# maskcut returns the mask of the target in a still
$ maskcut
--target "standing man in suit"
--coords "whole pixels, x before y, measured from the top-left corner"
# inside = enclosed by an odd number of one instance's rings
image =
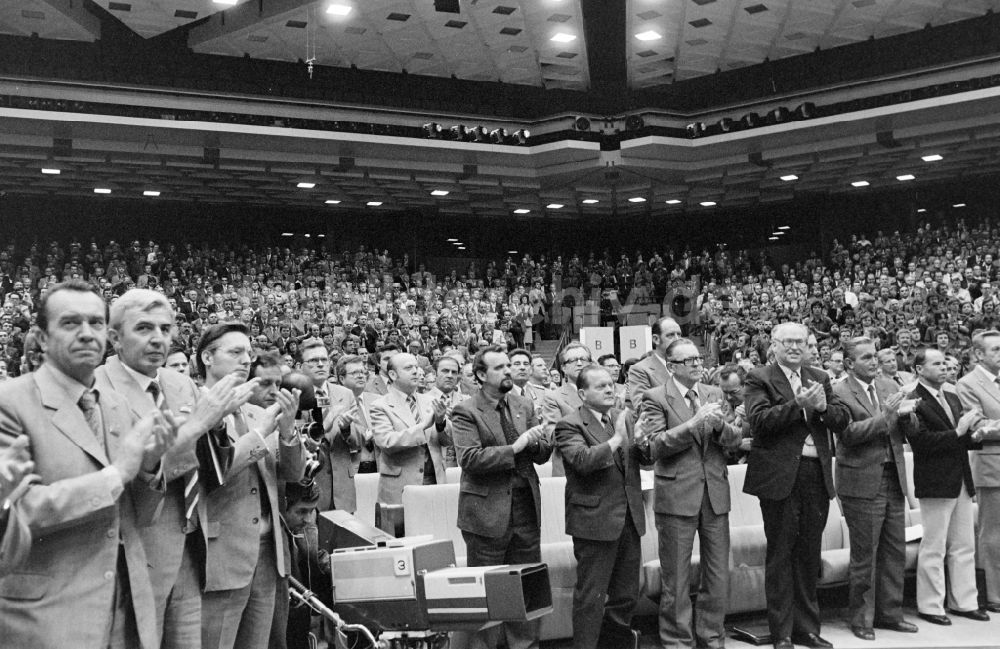
[[[908,431],[907,438],[913,450],[915,496],[919,499],[924,532],[919,549],[917,572],[917,604],[919,617],[934,624],[950,625],[951,621],[945,613],[945,565],[947,561],[949,586],[947,593],[948,613],[980,621],[988,621],[990,616],[979,608],[975,574],[974,517],[972,499],[976,492],[968,457],[968,450],[982,448],[977,436],[969,429],[981,414],[973,409],[963,415],[958,396],[942,390],[948,372],[945,354],[934,348],[918,349],[913,360],[919,383],[911,396],[922,399],[916,409],[917,425]]]
[[[903,578],[905,566],[905,511],[906,469],[903,447],[905,426],[913,409],[912,401],[901,407],[905,395],[894,381],[878,374],[879,361],[873,340],[859,336],[843,343],[847,379],[834,386],[834,392],[849,410],[851,421],[837,436],[836,485],[850,534],[849,601],[849,624],[855,636],[864,640],[875,640],[874,628],[912,633],[918,631],[916,626],[903,620]],[[894,362],[895,354],[889,349],[888,353]]]
[[[206,569],[203,602],[202,649],[227,649],[265,646],[269,637],[279,579],[287,574],[283,534],[278,523],[278,481],[298,482],[303,476],[306,453],[302,439],[293,428],[298,406],[298,391],[278,391],[276,404],[265,410],[247,403],[225,418],[229,457],[223,484],[208,493],[204,527],[207,540]],[[251,346],[247,327],[240,323],[224,323],[208,328],[199,341],[196,353],[197,364],[208,390],[231,374],[241,384],[247,381],[251,362]]]
[[[359,404],[351,390],[333,381],[330,377],[330,359],[327,349],[321,340],[315,339],[304,343],[300,351],[302,372],[311,379],[316,400],[316,417],[324,432],[319,446],[326,459],[323,468],[315,479],[320,490],[319,511],[338,509],[353,513],[356,508],[356,494],[354,479],[360,460],[359,453],[364,443],[363,432],[355,425],[361,418],[358,409]]]
[[[882,377],[892,381],[897,385],[897,389],[905,391],[914,388],[915,377],[912,373],[904,371],[898,370],[898,359],[896,353],[890,348],[885,348],[878,351],[877,355],[879,366],[879,372]]]
[[[156,490],[135,499],[139,517],[152,523],[140,525],[139,530],[146,551],[156,607],[157,627],[164,649],[187,649],[199,647],[201,638],[201,583],[204,572],[205,540],[200,522],[205,516],[205,489],[199,475],[207,475],[210,467],[200,467],[195,451],[196,440],[220,423],[223,417],[238,408],[250,396],[248,387],[239,388],[233,377],[214,387],[211,397],[200,398],[198,388],[190,378],[163,367],[175,329],[174,314],[166,298],[160,293],[146,289],[130,289],[111,305],[108,335],[116,353],[95,371],[97,388],[115,392],[125,398],[137,419],[154,407],[168,413],[178,426],[178,441],[164,456],[155,479]]]
[[[990,612],[1000,612],[1000,331],[990,330],[973,335],[972,344],[978,365],[957,382],[957,392],[964,409],[976,412],[978,416],[971,426],[982,442],[982,449],[973,453],[971,467],[978,504],[978,548],[981,565],[985,573],[986,599],[985,609]]]
[[[401,505],[403,488],[407,485],[445,484],[446,480],[443,449],[451,444],[451,427],[446,417],[446,408],[443,401],[417,393],[419,364],[412,354],[401,353],[390,357],[388,370],[391,381],[387,394],[372,403],[371,412],[373,437],[376,447],[380,449],[378,503],[393,505]]]
[[[562,385],[544,395],[541,408],[542,419],[551,444],[555,426],[559,421],[577,410],[583,405],[576,387],[576,380],[581,368],[592,363],[591,351],[587,346],[575,341],[566,345],[559,355],[559,360],[564,378]],[[561,456],[555,448],[552,457],[552,476],[564,476]]]
[[[446,355],[438,359],[435,364],[435,385],[426,393],[432,400],[439,399],[445,404],[447,419],[451,422],[455,405],[471,397],[458,390],[458,382],[461,375],[462,361],[454,356]],[[451,444],[443,449],[445,467],[457,467],[457,462],[453,439]]]
[[[680,326],[673,318],[666,316],[656,321],[652,326],[652,337],[653,351],[648,356],[632,366],[629,371],[627,383],[627,400],[631,408],[635,408],[645,391],[665,383],[669,377],[669,372],[666,360],[666,349],[669,344],[682,335]]]
[[[577,568],[573,607],[573,649],[619,648],[632,649],[637,648],[638,634],[629,626],[638,595],[641,558],[640,538],[646,530],[639,470],[639,464],[649,464],[649,444],[639,430],[638,444],[632,440],[622,411],[615,409],[615,383],[602,367],[589,364],[578,375],[577,383],[583,406],[556,424],[555,438],[563,456],[566,473],[566,533],[572,536]]]
[[[37,322],[45,363],[36,371],[0,384],[0,447],[7,448],[20,436],[25,436],[38,480],[30,485],[19,500],[20,512],[36,541],[22,566],[0,580],[0,637],[5,646],[56,649],[71,647],[85,649],[128,648],[155,649],[159,646],[153,593],[132,495],[150,488],[148,483],[169,440],[163,433],[166,422],[151,404],[143,418],[136,424],[124,398],[113,392],[95,389],[94,371],[103,359],[106,340],[107,304],[87,283],[71,280],[51,287],[40,300]]]
[[[702,383],[704,361],[693,341],[678,337],[665,348],[666,359],[671,368],[670,377],[664,384],[647,390],[642,401],[642,411],[649,419],[650,453],[655,463],[655,505],[662,587],[659,624],[660,639],[663,647],[699,647],[722,648],[725,637],[723,622],[729,596],[729,536],[728,513],[731,507],[726,465],[726,451],[739,447],[741,430],[725,420],[722,390]],[[700,542],[700,583],[697,590],[695,626],[692,622],[690,563],[696,531]]]
[[[753,436],[743,491],[759,498],[767,542],[765,576],[769,629],[776,649],[792,649],[793,643],[813,647],[831,647],[830,643],[819,635],[820,619],[816,588],[820,568],[822,535],[833,496],[831,433],[840,432],[849,422],[849,411],[833,392],[827,374],[820,369],[807,366],[809,332],[802,324],[782,323],[772,329],[772,350],[776,362],[749,372],[745,388],[745,405]]]
[[[474,374],[481,387],[474,396],[456,406],[454,413],[455,443],[459,465],[462,469],[457,522],[467,546],[467,564],[472,567],[505,564],[535,563],[540,561],[540,497],[538,477],[533,465],[546,462],[551,452],[550,439],[543,425],[538,425],[531,402],[510,393],[512,386],[509,357],[497,346],[489,346],[479,351],[473,361]],[[502,625],[508,649],[524,649],[538,646],[538,620],[525,623],[510,623]],[[495,647],[498,638],[492,630],[476,636],[476,646]]]
[[[508,353],[512,368],[512,381],[514,385],[512,392],[529,399],[539,410],[545,390],[539,391],[537,387],[530,383],[532,371],[532,354],[524,348],[517,348]]]

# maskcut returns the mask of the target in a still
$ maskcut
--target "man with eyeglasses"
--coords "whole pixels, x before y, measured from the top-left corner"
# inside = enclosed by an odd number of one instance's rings
[[[772,332],[772,348],[776,362],[749,372],[745,388],[745,404],[753,438],[743,492],[759,497],[767,544],[765,572],[765,589],[770,633],[776,649],[793,649],[793,643],[813,647],[832,647],[820,634],[820,617],[816,589],[820,569],[822,535],[829,510],[829,502],[835,495],[832,477],[832,452],[831,433],[840,433],[850,421],[850,412],[833,392],[829,378],[824,371],[807,365],[809,332],[804,325],[788,322],[777,325]]]
[[[562,385],[555,389],[547,392],[543,397],[541,409],[542,422],[549,440],[551,441],[556,424],[571,413],[575,412],[583,405],[576,384],[577,378],[583,367],[592,363],[591,350],[581,342],[574,341],[568,344],[559,355],[559,359],[564,378]],[[552,476],[565,475],[561,456],[556,448],[552,450]]]
[[[304,474],[306,453],[302,440],[293,427],[298,405],[298,391],[279,390],[275,404],[264,410],[247,403],[225,417],[226,436],[231,446],[223,483],[207,493],[207,516],[202,522],[207,538],[206,565],[202,604],[202,649],[266,646],[270,632],[279,578],[286,575],[284,537],[279,525],[278,481],[298,482]],[[196,359],[200,374],[205,377],[206,397],[218,383],[234,379],[250,392],[259,381],[248,378],[251,364],[251,347],[248,328],[240,323],[225,323],[207,329],[198,343]]]
[[[671,378],[662,385],[647,391],[642,402],[642,413],[648,420],[650,451],[656,477],[655,511],[662,585],[659,621],[660,640],[664,647],[685,646],[723,647],[725,636],[723,622],[729,594],[729,524],[730,497],[726,469],[726,453],[737,448],[741,438],[740,429],[726,421],[723,403],[724,396],[719,388],[700,383],[704,373],[704,361],[693,341],[679,337],[665,347],[666,359],[671,369]],[[696,623],[692,624],[690,561],[696,532],[700,542],[700,563]]]
[[[669,377],[669,371],[666,360],[666,347],[676,339],[681,338],[681,327],[672,317],[662,317],[652,325],[652,342],[654,349],[647,357],[632,366],[629,372],[628,380],[627,401],[631,408],[636,408],[644,392],[652,388],[666,383]]]
[[[364,443],[363,431],[357,429],[354,424],[359,420],[359,405],[352,390],[336,383],[330,376],[330,360],[328,352],[322,341],[313,339],[305,343],[300,353],[302,358],[301,371],[312,380],[317,409],[309,415],[322,425],[323,433],[319,440],[320,450],[326,459],[320,472],[315,479],[320,490],[319,511],[338,509],[353,513],[356,508],[356,495],[354,479],[360,460],[359,452]]]
[[[612,378],[615,394],[615,407],[619,409],[624,409],[626,404],[626,386],[618,382],[621,374],[621,366],[617,358],[614,354],[606,354],[601,356],[597,360],[597,364],[607,370]]]

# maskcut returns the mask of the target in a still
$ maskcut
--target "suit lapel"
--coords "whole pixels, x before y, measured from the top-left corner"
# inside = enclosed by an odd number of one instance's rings
[[[794,402],[795,398],[791,385],[782,368],[776,363],[772,363],[771,368],[771,383],[778,391],[780,396],[784,398],[786,402]],[[800,376],[805,377],[800,368]]]
[[[414,419],[414,415],[402,394],[395,389],[387,392],[386,402],[394,414],[408,426],[413,426],[417,423]]]
[[[581,406],[580,411],[586,434],[591,437],[592,445],[597,445],[606,442],[610,437],[602,424],[587,407]]]
[[[874,417],[875,415],[873,404],[870,403],[870,399],[857,380],[850,376],[847,380],[854,398],[869,415],[870,416]]]
[[[506,437],[503,433],[502,426],[499,414],[496,409],[491,406],[484,396],[481,393],[472,398],[477,399],[477,405],[482,417],[495,441],[495,445],[500,446],[507,445]]]
[[[108,457],[101,443],[94,434],[78,404],[72,402],[51,374],[51,370],[44,365],[33,374],[44,406],[52,411],[52,423],[57,429],[74,443],[104,466],[109,464]],[[109,422],[105,421],[106,430]]]
[[[672,380],[668,380],[664,385],[666,400],[668,405],[674,413],[677,421],[682,422],[686,421],[691,418],[693,414],[685,398],[679,393],[677,388]]]
[[[951,428],[951,424],[950,420],[936,396],[929,391],[923,384],[918,384],[917,392],[921,395],[928,406],[941,421],[946,428]]]
[[[982,372],[976,372],[976,378],[979,383],[982,392],[999,402],[1000,402],[1000,386],[993,382],[986,379],[982,374]]]
[[[152,400],[149,393],[143,391],[135,380],[128,372],[118,357],[114,356],[106,360],[106,371],[116,391],[125,398],[133,415],[137,418],[144,416],[153,406]]]

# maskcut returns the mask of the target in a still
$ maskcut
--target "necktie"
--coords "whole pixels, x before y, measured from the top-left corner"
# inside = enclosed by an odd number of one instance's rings
[[[869,398],[873,407],[876,411],[879,407],[879,403],[874,386],[870,383],[867,389]]]
[[[793,394],[797,394],[801,391],[802,385],[800,376],[797,371],[793,371],[789,376],[789,380],[792,390]]]
[[[809,457],[817,457],[817,453],[815,449],[815,444],[811,434],[808,434],[804,440],[803,449],[803,455]],[[792,371],[789,376],[789,380],[793,393],[797,395],[802,389],[802,385],[801,378],[798,371]]]
[[[183,476],[184,492],[184,506],[186,525],[185,531],[191,531],[197,527],[197,506],[199,498],[198,482],[199,478],[198,469],[194,468]],[[165,399],[158,381],[152,380],[146,388],[157,408],[163,411],[165,404]]]
[[[898,385],[903,385],[903,381],[899,374],[896,374],[893,378]]]
[[[159,384],[155,379],[148,384],[147,391],[150,395],[156,407],[162,410],[163,408],[164,399]]]
[[[324,408],[330,405],[328,396],[324,388],[319,388],[315,391],[315,395],[317,407]]]
[[[423,444],[424,454],[424,460],[423,485],[436,484],[436,478],[433,461],[429,445]],[[418,405],[414,395],[409,395],[406,400],[415,422],[419,423],[421,419]]]
[[[605,413],[602,417],[602,421],[605,431],[609,438],[613,436],[615,432],[613,424],[609,415]],[[615,452],[616,460],[620,464],[624,464],[624,449],[620,446]]]
[[[686,394],[692,413],[695,413],[700,408],[700,404],[697,393],[694,389],[689,389]]]
[[[938,390],[937,397],[949,421],[953,426],[956,425],[956,421],[954,415],[948,402],[942,390]]]
[[[87,390],[81,396],[78,403],[85,416],[87,422],[93,433],[103,448],[104,446],[104,432],[99,409],[97,407],[99,396],[98,390]]]
[[[497,406],[500,417],[502,430],[507,444],[511,445],[519,438],[519,433],[511,420],[507,409],[505,399],[500,399]]]

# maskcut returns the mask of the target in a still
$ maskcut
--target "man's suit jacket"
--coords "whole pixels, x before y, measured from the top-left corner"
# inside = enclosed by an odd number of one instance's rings
[[[906,467],[903,446],[906,428],[911,420],[909,416],[899,417],[892,427],[880,408],[873,405],[866,391],[852,375],[834,387],[834,392],[849,410],[851,422],[837,434],[836,463],[836,484],[838,494],[843,497],[875,498],[879,493],[886,454],[886,444],[891,445],[892,457],[896,466],[901,492],[906,493]],[[899,386],[889,378],[875,377],[873,382],[879,404],[884,404],[889,397],[899,391]]]
[[[913,451],[914,472],[914,495],[918,498],[958,498],[964,482],[970,496],[976,494],[970,467],[968,450],[981,448],[981,444],[971,442],[971,432],[959,437],[938,400],[923,384],[918,383],[917,388],[911,393],[910,398],[921,398],[915,412],[917,423],[906,432]],[[962,415],[961,402],[956,395],[943,391],[945,399],[950,406],[956,423]]]
[[[371,406],[372,431],[375,444],[380,450],[378,503],[401,504],[404,485],[422,485],[425,461],[424,444],[429,448],[433,462],[437,484],[444,484],[446,480],[443,448],[452,444],[451,422],[446,421],[444,428],[440,433],[434,424],[425,429],[420,427],[402,392],[391,388],[387,394],[376,400]],[[414,393],[421,417],[432,410],[431,399],[425,394]]]
[[[666,382],[669,376],[666,366],[655,352],[633,365],[629,372],[627,384],[628,388],[628,402],[634,409],[645,392],[654,387],[662,385]]]
[[[176,581],[182,563],[185,539],[184,475],[199,464],[193,450],[177,458],[169,453],[161,461],[162,482],[157,491],[150,490],[136,496],[135,503],[140,523],[139,530],[146,552],[160,623],[169,596]],[[113,391],[125,398],[134,418],[139,419],[155,406],[150,394],[144,391],[117,356],[112,356],[95,372],[98,389]],[[185,418],[193,409],[199,397],[198,388],[190,378],[172,370],[160,368],[157,378],[164,398],[164,407],[179,419]],[[199,520],[205,520],[207,510],[204,486],[200,483],[201,493],[198,504]],[[204,528],[198,532],[204,537]]]
[[[511,508],[511,486],[516,472],[513,448],[507,443],[501,424],[500,414],[490,402],[482,391],[456,406],[453,414],[454,438],[459,465],[462,469],[459,496],[458,529],[483,536],[496,537],[503,535],[508,530]],[[531,401],[519,396],[508,394],[507,399],[513,423],[519,434],[538,424]],[[535,464],[545,463],[549,458],[552,448],[548,437],[543,436],[540,440],[528,446],[523,452],[528,453]],[[535,502],[536,520],[541,521],[540,498],[537,474],[532,470],[535,475],[528,480]]]
[[[728,513],[731,507],[725,450],[738,448],[741,437],[741,429],[726,421],[719,432],[709,430],[706,424],[701,424],[689,431],[684,425],[694,414],[672,379],[645,392],[643,413],[649,413],[651,427],[650,454],[654,462],[655,488],[654,510],[658,513],[679,516],[697,516],[701,508],[706,488],[713,511],[718,515]],[[695,387],[700,403],[724,402],[720,388],[699,383]]]
[[[550,390],[542,397],[541,416],[543,422],[547,427],[550,439],[554,442],[553,435],[556,424],[561,420],[574,412],[583,405],[575,385],[565,382],[555,390]],[[552,476],[561,476],[565,474],[562,459],[557,448],[553,448],[552,459],[553,466],[552,471]]]
[[[368,426],[364,412],[360,406],[348,433],[332,429],[333,421],[338,415],[354,406],[357,401],[351,390],[328,380],[324,386],[331,402],[324,415],[325,444],[329,461],[315,478],[321,494],[318,506],[319,512],[334,508],[354,513],[356,509],[356,494],[354,478],[360,463],[360,451],[365,442],[364,436]]]
[[[640,464],[649,464],[648,444],[641,449],[634,444],[630,435],[619,449],[620,453],[613,453],[607,441],[612,437],[588,407],[583,406],[560,421],[555,427],[555,440],[561,451],[566,472],[565,505],[566,533],[573,537],[602,541],[618,540],[630,516],[640,536],[645,532],[645,519],[639,470]],[[608,413],[613,425],[617,420],[619,411],[613,410]]]
[[[830,433],[838,433],[849,423],[850,415],[847,408],[833,392],[828,375],[823,370],[802,366],[800,374],[804,390],[816,382],[823,384],[828,407],[824,413],[813,412],[807,421],[802,409],[796,404],[791,386],[781,367],[775,363],[750,371],[745,386],[745,407],[753,436],[743,492],[766,499],[779,500],[789,497],[795,482],[804,441],[811,433],[821,465],[828,497],[832,499],[835,495],[832,477]]]
[[[258,429],[263,425],[264,409],[246,403],[240,410],[246,422],[247,432],[241,436],[237,431],[233,415],[226,417],[226,430],[232,457],[223,485],[209,492],[207,499],[207,514],[202,523],[207,539],[205,592],[243,588],[251,582],[258,560],[260,538],[258,520],[261,515],[261,500],[257,490],[263,486],[266,490],[273,523],[272,530],[276,552],[275,560],[280,576],[286,575],[284,538],[280,528],[279,516],[283,511],[278,496],[278,481],[297,482],[303,477],[306,452],[301,439],[297,434],[294,443],[286,444],[281,441],[277,429],[269,435]]]
[[[27,558],[31,548],[31,531],[17,501],[23,493],[36,479],[32,476],[25,476],[19,485],[7,499],[11,504],[0,532],[0,578],[14,571]]]
[[[110,391],[100,393],[99,405],[104,421],[108,453],[93,433],[81,408],[66,392],[47,363],[35,372],[0,384],[0,442],[22,435],[29,436],[31,453],[40,482],[31,486],[19,500],[20,509],[33,534],[34,545],[24,564],[0,580],[0,643],[8,647],[106,649],[105,624],[110,619],[116,586],[119,552],[124,552],[139,637],[143,649],[159,647],[153,593],[147,569],[147,557],[137,527],[133,494],[148,488],[136,480],[122,490],[118,478],[105,469],[117,453],[119,436],[134,425],[126,400]]]
[[[959,380],[956,387],[958,395],[964,409],[973,409],[983,415],[972,424],[972,431],[988,423],[984,420],[993,420],[992,425],[1000,424],[1000,386],[993,382],[989,381],[981,369],[974,369]],[[992,436],[982,441],[982,449],[972,453],[971,468],[975,486],[980,487],[1000,487],[1000,438]]]

